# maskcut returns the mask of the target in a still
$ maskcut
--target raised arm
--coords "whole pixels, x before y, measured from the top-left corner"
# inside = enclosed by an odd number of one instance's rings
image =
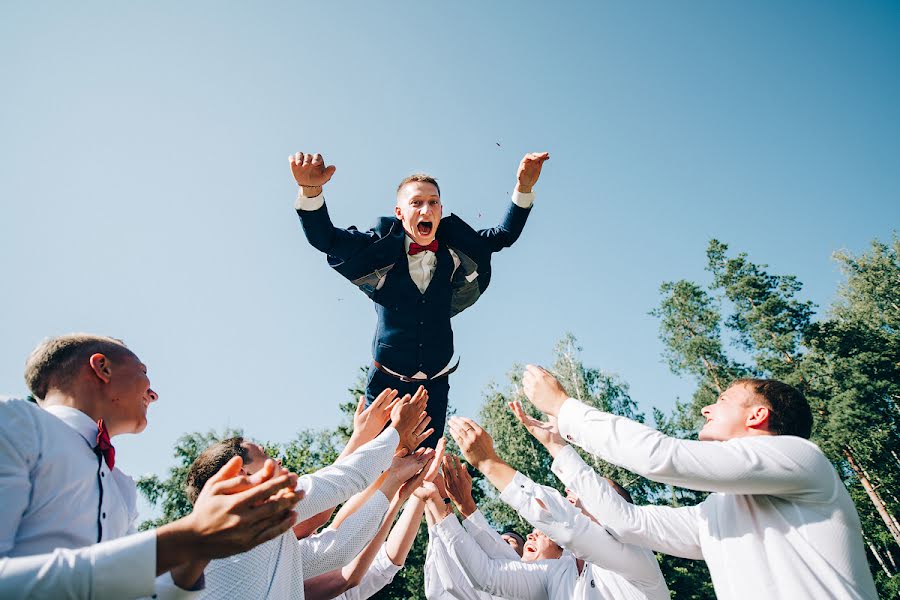
[[[375,241],[374,233],[359,231],[355,228],[341,229],[333,226],[324,202],[323,187],[331,178],[336,168],[332,165],[326,167],[323,157],[319,154],[309,154],[298,152],[288,157],[292,174],[299,187],[299,191],[295,206],[305,234],[311,245],[320,251],[344,261],[351,258]]]
[[[658,562],[652,552],[636,545],[622,543],[616,539],[602,526],[584,514],[555,489],[539,485],[520,473],[516,473],[510,484],[502,491],[500,498],[515,510],[526,520],[576,557],[602,568],[615,572],[646,593],[649,599],[668,600],[669,596]]]
[[[667,436],[640,423],[612,414],[603,412],[568,397],[558,382],[544,369],[529,364],[523,379],[523,386],[528,397],[543,413],[557,417],[560,432],[566,440],[580,446],[595,456],[655,481],[701,491],[815,498],[819,496],[830,497],[832,489],[823,489],[823,483],[835,481],[830,463],[813,443],[793,436],[762,436],[737,438],[726,442],[683,440]]]
[[[494,559],[488,556],[462,527],[454,515],[448,514],[436,524],[435,529],[443,542],[451,558],[457,562],[472,583],[475,588],[505,598],[521,600],[549,600],[547,588],[548,581],[547,562],[527,563],[518,560]]]
[[[512,202],[509,206],[503,220],[499,226],[488,229],[479,230],[477,234],[489,243],[492,252],[496,252],[511,245],[517,240],[523,229],[534,200],[533,188],[539,179],[543,163],[549,159],[549,153],[527,153],[520,162],[517,172],[517,180],[516,189],[512,197]]]
[[[415,507],[408,504],[396,526],[391,528],[395,518],[403,505],[424,480],[428,470],[422,469],[418,474],[414,475],[403,484],[393,498],[388,511],[377,534],[357,556],[347,565],[341,569],[332,571],[313,578],[307,578],[304,583],[305,597],[310,600],[328,600],[341,594],[342,600],[363,600],[373,595],[391,581],[405,559],[412,541],[406,542],[408,535],[408,529],[413,529],[413,540],[422,516],[423,505],[419,502]],[[390,540],[397,545],[399,564],[394,564],[383,546],[390,531]]]

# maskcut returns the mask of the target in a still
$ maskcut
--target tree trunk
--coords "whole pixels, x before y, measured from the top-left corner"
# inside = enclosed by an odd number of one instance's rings
[[[876,547],[873,543],[868,537],[864,535],[864,540],[868,546],[871,553],[876,559],[879,564],[885,573],[888,577],[892,577],[893,575],[889,569],[878,551]]]
[[[888,529],[897,544],[900,545],[900,528],[896,527],[896,522],[889,513],[876,489],[875,490],[865,472],[860,468],[849,449],[844,449],[844,455],[860,482]]]

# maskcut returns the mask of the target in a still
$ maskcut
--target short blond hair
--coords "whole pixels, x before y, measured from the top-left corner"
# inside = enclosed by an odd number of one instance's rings
[[[24,379],[33,396],[41,401],[51,387],[65,386],[94,353],[101,353],[114,358],[131,352],[122,341],[112,337],[81,333],[75,333],[45,339],[31,352],[25,363]]]
[[[418,182],[430,183],[436,187],[439,197],[440,195],[440,188],[436,179],[432,176],[425,173],[415,173],[404,178],[397,187],[398,195],[403,186],[409,183]]]

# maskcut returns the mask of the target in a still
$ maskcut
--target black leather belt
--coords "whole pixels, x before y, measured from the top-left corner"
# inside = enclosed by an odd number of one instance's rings
[[[405,376],[388,371],[384,366],[377,361],[373,361],[374,366],[381,372],[405,383],[422,383],[446,377],[456,371],[459,365],[460,360],[458,359],[454,365],[444,373],[430,378],[418,379]]]

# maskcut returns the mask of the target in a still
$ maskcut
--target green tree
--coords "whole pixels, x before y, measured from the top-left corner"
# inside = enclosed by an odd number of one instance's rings
[[[674,373],[694,375],[699,384],[690,409],[695,413],[734,378],[747,375],[776,378],[795,385],[807,395],[816,417],[814,439],[832,460],[857,505],[880,591],[885,595],[897,593],[896,559],[900,533],[896,517],[899,505],[895,496],[900,468],[898,441],[900,362],[898,331],[900,298],[897,239],[890,246],[874,241],[871,251],[857,258],[844,252],[835,254],[847,277],[827,318],[814,322],[814,304],[799,297],[803,286],[795,276],[770,274],[767,265],[752,263],[746,254],[729,255],[727,245],[712,239],[707,250],[707,268],[713,279],[707,287],[687,281],[663,284],[661,305],[652,313],[660,318],[660,336],[665,345],[665,353]],[[690,421],[686,405],[680,404],[670,419],[657,415],[657,422],[685,433]],[[723,300],[730,309],[724,325],[736,351],[752,363],[746,368],[727,352],[721,312]]]

